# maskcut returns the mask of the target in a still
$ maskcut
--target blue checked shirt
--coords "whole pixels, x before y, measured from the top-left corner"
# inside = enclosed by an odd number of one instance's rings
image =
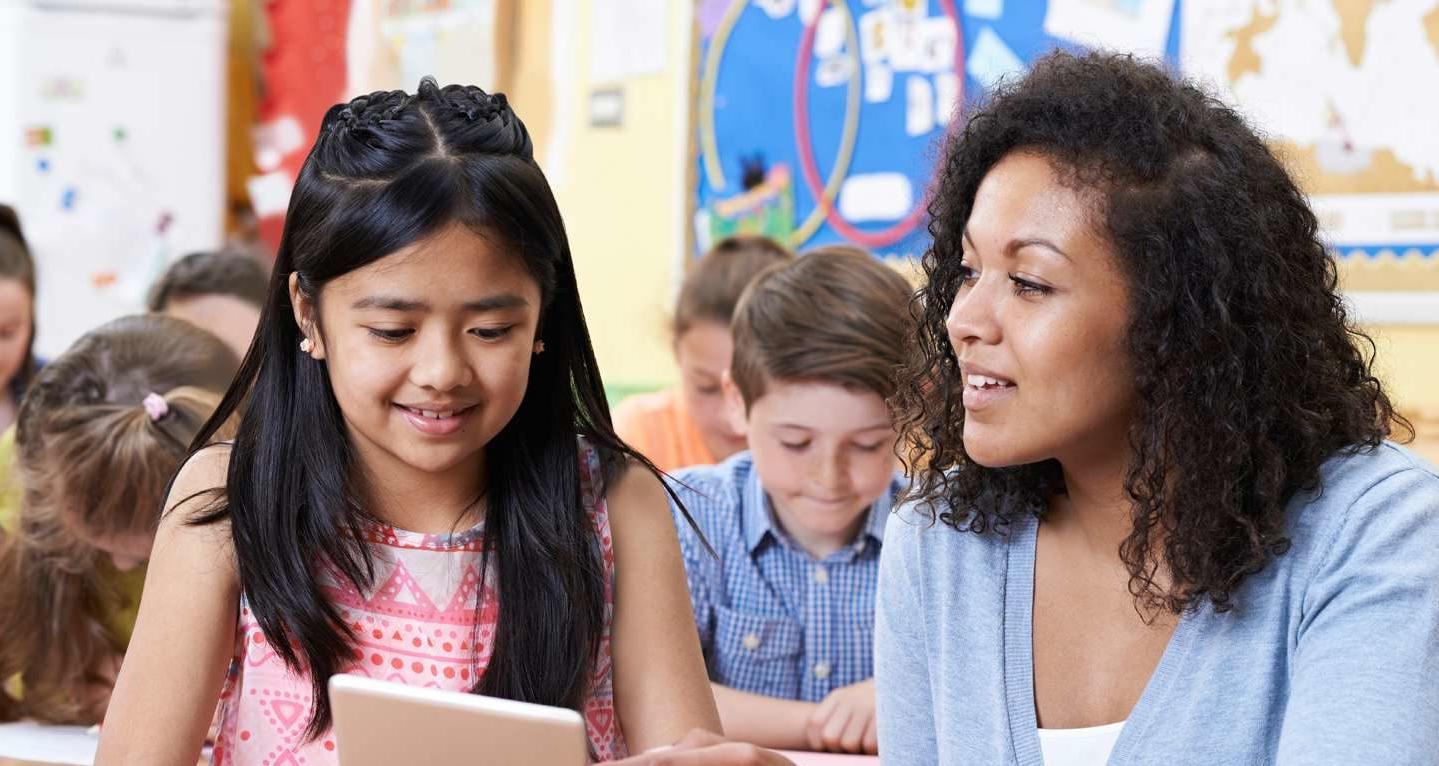
[[[835,690],[873,677],[873,636],[879,553],[885,526],[895,496],[905,488],[904,476],[897,474],[889,489],[875,502],[857,539],[820,562],[801,549],[778,527],[749,452],[741,452],[720,464],[678,470],[672,485],[719,557],[712,556],[683,517],[673,508],[686,569],[693,610],[711,680],[734,689],[780,698],[817,702]]]

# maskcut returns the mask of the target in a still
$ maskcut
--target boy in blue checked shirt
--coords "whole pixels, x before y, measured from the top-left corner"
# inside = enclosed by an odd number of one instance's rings
[[[750,448],[719,464],[677,471],[674,487],[718,556],[710,554],[688,523],[677,523],[695,617],[725,732],[729,737],[768,747],[877,753],[872,645],[878,560],[886,518],[905,481],[896,470],[896,430],[887,405],[909,327],[909,286],[899,274],[860,249],[825,247],[761,274],[745,291],[733,318],[734,353],[730,371],[722,378],[726,408]]]

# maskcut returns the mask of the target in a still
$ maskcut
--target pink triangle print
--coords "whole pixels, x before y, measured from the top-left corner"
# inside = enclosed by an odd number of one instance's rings
[[[298,721],[305,711],[304,706],[297,702],[286,700],[272,700],[270,704],[271,709],[280,723],[282,728],[289,729]]]

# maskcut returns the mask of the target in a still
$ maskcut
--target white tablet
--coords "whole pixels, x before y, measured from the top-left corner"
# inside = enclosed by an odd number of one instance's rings
[[[333,716],[335,740],[340,766],[393,766],[397,764],[426,764],[430,766],[488,766],[492,764],[554,764],[558,766],[584,766],[589,758],[583,718],[573,710],[519,702],[471,694],[416,687],[350,675],[334,675],[328,685]]]

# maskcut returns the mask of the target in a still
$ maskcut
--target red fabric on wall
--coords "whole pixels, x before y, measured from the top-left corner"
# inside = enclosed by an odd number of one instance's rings
[[[350,0],[270,0],[265,8],[270,31],[271,44],[262,56],[264,94],[259,109],[260,123],[268,124],[289,115],[299,123],[304,138],[300,146],[284,153],[281,166],[292,180],[296,177],[315,137],[326,109],[343,98],[346,81],[346,35]],[[283,214],[259,219],[260,235],[272,249],[277,248],[283,226]]]

